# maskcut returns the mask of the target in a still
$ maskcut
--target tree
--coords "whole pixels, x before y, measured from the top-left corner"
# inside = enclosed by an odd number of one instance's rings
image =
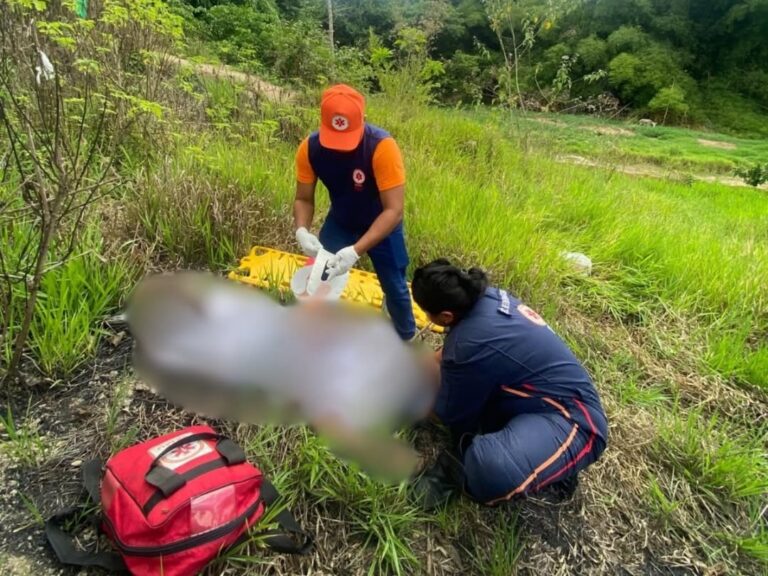
[[[641,60],[636,56],[628,53],[621,53],[612,60],[609,65],[609,79],[612,87],[617,89],[620,96],[626,100],[632,99],[642,86],[643,82],[642,76],[643,64]]]
[[[595,71],[606,67],[608,63],[608,43],[594,34],[582,39],[576,44],[576,53],[578,54],[581,65],[581,70],[585,73]]]
[[[611,53],[615,55],[625,52],[630,53],[636,53],[645,48],[649,45],[651,41],[649,36],[644,31],[637,27],[631,26],[622,26],[610,34],[607,40],[607,45]]]
[[[72,258],[80,250],[81,226],[89,211],[122,181],[116,166],[122,151],[132,146],[131,138],[141,139],[142,150],[152,150],[153,126],[163,110],[153,99],[166,65],[164,54],[181,35],[180,21],[164,4],[149,0],[106,0],[97,21],[68,19],[69,13],[57,6],[13,1],[0,5],[0,149],[6,151],[0,182],[0,238],[11,238],[0,254],[0,337],[3,344],[1,359],[6,362],[4,378],[13,377],[19,368],[33,321],[40,292],[46,275]]]
[[[491,28],[496,35],[504,60],[504,73],[501,77],[501,88],[506,100],[505,104],[526,108],[520,80],[521,59],[533,49],[538,35],[543,31],[553,28],[553,20],[567,11],[576,7],[579,2],[567,2],[563,0],[551,0],[544,2],[533,0],[485,0],[486,10]]]
[[[663,115],[662,123],[666,123],[669,118],[678,120],[684,117],[688,114],[690,108],[686,101],[686,93],[678,86],[674,85],[660,89],[654,97],[648,104],[648,109],[657,116]]]
[[[329,43],[330,48],[332,55],[335,49],[334,38],[333,6],[333,0],[326,0],[327,8],[328,31]]]

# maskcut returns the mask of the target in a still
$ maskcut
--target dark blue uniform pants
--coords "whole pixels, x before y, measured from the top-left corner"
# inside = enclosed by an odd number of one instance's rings
[[[499,431],[475,436],[467,448],[462,451],[466,480],[466,489],[474,499],[487,504],[494,504],[534,492],[550,484],[568,478],[597,460],[605,447],[604,441],[598,436],[582,428],[558,413],[530,413],[515,416]]]
[[[404,242],[402,228],[398,227],[389,236],[368,252],[386,300],[386,306],[395,328],[402,340],[411,340],[416,335],[416,328],[411,301],[406,279],[406,271],[408,260]],[[325,249],[334,253],[347,246],[353,245],[364,234],[346,230],[332,218],[328,216],[320,232],[319,239]]]

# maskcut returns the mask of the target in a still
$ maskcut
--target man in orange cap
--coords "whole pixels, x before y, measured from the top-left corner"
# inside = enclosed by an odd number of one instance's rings
[[[402,339],[409,340],[415,336],[416,329],[406,277],[408,259],[403,232],[405,173],[401,153],[394,139],[385,130],[365,122],[365,100],[361,94],[349,86],[338,84],[327,89],[322,96],[320,128],[301,143],[296,154],[297,186],[294,207],[296,238],[305,254],[313,257],[322,247],[335,254],[329,263],[330,276],[341,275],[349,271],[363,254],[368,252],[385,296],[386,306],[396,330]],[[308,231],[313,221],[315,188],[318,179],[326,186],[330,196],[330,209],[318,238]]]

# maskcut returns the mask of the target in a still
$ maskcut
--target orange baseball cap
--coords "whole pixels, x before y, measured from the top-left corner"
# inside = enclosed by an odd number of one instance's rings
[[[361,94],[349,86],[342,84],[338,84],[329,88],[323,93],[321,101],[321,123],[319,133],[320,142],[323,147],[341,151],[350,151],[355,149],[361,141],[364,130],[365,98]]]

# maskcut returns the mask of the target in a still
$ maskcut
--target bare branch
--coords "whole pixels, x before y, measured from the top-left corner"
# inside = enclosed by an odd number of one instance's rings
[[[99,144],[100,137],[103,133],[108,107],[108,100],[105,96],[104,102],[97,126],[94,132],[94,136],[91,143],[86,159],[79,174],[75,176],[74,186],[76,187],[80,186],[85,175],[88,169],[91,164]],[[110,154],[110,166],[112,161],[112,154]]]
[[[88,81],[89,75],[87,75],[85,85],[85,92],[83,100],[82,112],[79,123],[76,149],[72,163],[73,166],[77,166],[79,161],[85,126],[85,123],[87,115],[89,96],[89,83]]]
[[[35,138],[35,141],[41,143],[43,148],[47,153],[49,157],[53,157],[53,152],[48,143],[48,139],[35,126],[35,124],[27,114],[23,105],[17,99],[14,94],[13,88],[4,77],[0,76],[7,93],[13,105],[15,113],[19,115],[20,123],[27,127],[27,131],[31,130]],[[44,170],[50,179],[55,180],[54,174],[48,171],[48,167],[44,166],[39,160],[36,154],[31,159]],[[35,99],[39,102],[39,98]]]

